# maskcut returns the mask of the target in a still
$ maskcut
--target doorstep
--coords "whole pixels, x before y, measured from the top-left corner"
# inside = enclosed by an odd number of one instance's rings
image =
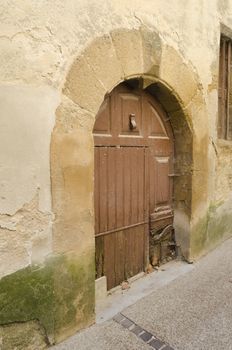
[[[148,274],[144,273],[135,276],[128,280],[128,289],[123,289],[119,286],[107,292],[106,289],[106,278],[102,277],[96,281],[96,304],[95,308],[96,318],[96,323],[101,323],[113,318],[117,314],[137,301],[166,285],[182,275],[183,275],[195,268],[195,264],[189,264],[183,261],[177,260],[173,260],[161,266],[153,272]]]

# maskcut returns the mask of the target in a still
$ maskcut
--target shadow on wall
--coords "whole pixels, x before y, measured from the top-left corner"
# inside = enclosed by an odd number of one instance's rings
[[[184,113],[181,105],[174,93],[166,85],[161,82],[157,82],[149,84],[146,90],[158,100],[168,115],[173,130],[175,151],[174,162],[174,191],[173,195],[174,209],[174,223],[177,246],[180,248],[180,253],[188,260],[189,256],[190,240],[191,203],[192,193],[192,168],[193,160],[192,156],[193,148],[193,137],[190,122],[188,116]]]

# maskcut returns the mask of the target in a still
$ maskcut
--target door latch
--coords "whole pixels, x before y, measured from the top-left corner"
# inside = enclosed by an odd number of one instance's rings
[[[136,126],[135,114],[130,114],[129,117],[129,126],[131,130],[136,129],[137,125]]]
[[[181,176],[181,174],[177,174],[173,173],[174,174],[168,174],[168,177],[177,177]]]

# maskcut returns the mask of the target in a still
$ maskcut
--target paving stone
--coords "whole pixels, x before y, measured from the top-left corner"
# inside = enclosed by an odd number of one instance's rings
[[[130,320],[126,318],[119,323],[121,324],[126,328],[127,328],[131,327],[134,323]]]
[[[143,330],[140,326],[136,325],[133,326],[135,327],[131,329],[131,333],[132,332],[138,336]]]
[[[166,345],[164,343],[157,339],[152,339],[149,343],[149,345],[153,347],[154,349],[159,350],[162,346]]]
[[[119,313],[113,317],[113,321],[114,320],[119,323],[124,319],[125,319],[125,315],[124,317],[123,315]]]
[[[174,349],[157,339],[149,332],[145,330],[141,327],[137,325],[131,320],[126,317],[123,314],[119,313],[113,317],[113,320],[120,324],[131,332],[138,336],[143,341],[148,344],[156,350],[160,350],[162,347],[162,350],[174,350]]]
[[[146,331],[143,332],[145,333],[143,333],[139,336],[143,341],[147,342],[152,338],[152,334]]]

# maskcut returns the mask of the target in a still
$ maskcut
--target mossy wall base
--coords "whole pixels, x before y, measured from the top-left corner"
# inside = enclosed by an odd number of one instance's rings
[[[43,350],[48,347],[49,343],[44,330],[38,321],[27,321],[29,322],[14,323],[4,326],[0,326],[0,346],[1,350],[37,350],[35,349]]]
[[[31,328],[28,323],[37,321],[36,325],[31,323],[34,333],[37,333],[36,337],[42,339],[40,346],[34,340],[35,336],[30,338],[33,344],[31,348],[38,350],[44,348],[45,344],[54,343],[66,337],[70,334],[83,327],[90,325],[94,320],[94,256],[91,252],[90,254],[78,258],[72,255],[66,256],[58,256],[48,259],[44,266],[33,266],[25,268],[5,277],[0,280],[0,325],[16,325],[17,331],[12,339],[12,344],[19,344],[18,350],[24,342],[24,336],[29,332],[22,332],[25,327]],[[3,350],[11,349],[10,340],[8,336],[9,332],[3,327],[0,332],[2,338]]]
[[[193,228],[191,234],[191,258],[193,259],[198,257],[206,253],[214,248],[221,242],[226,239],[230,237],[232,233],[232,200],[228,199],[227,201],[218,203],[211,203],[211,204],[207,212],[198,222]]]

